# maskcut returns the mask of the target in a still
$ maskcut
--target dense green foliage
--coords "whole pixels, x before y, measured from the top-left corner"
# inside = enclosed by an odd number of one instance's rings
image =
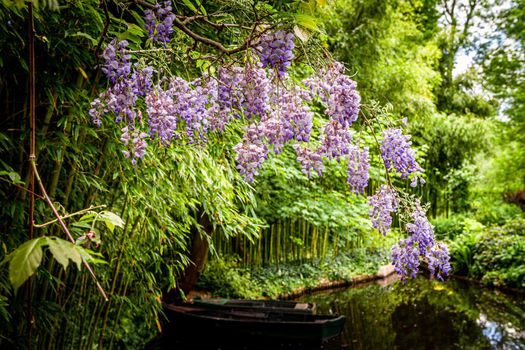
[[[371,275],[376,274],[380,266],[388,263],[389,250],[385,248],[377,250],[365,249],[356,249],[337,256],[328,256],[321,259],[302,263],[298,262],[284,263],[255,269],[242,266],[239,260],[234,257],[226,259],[214,259],[208,263],[196,287],[217,296],[236,298],[258,298],[262,296],[274,299],[305,289],[314,288],[322,284],[327,285],[331,282],[351,282],[352,278],[366,274]]]
[[[35,231],[28,237],[30,187],[28,57],[28,2],[0,1],[0,96],[2,111],[0,122],[0,259],[4,261],[0,268],[0,347],[41,348],[139,348],[159,332],[161,300],[177,288],[186,268],[191,267],[192,243],[197,236],[210,246],[210,260],[198,285],[222,296],[274,297],[327,280],[337,280],[375,271],[388,257],[388,249],[399,236],[396,230],[385,239],[370,226],[365,199],[350,193],[342,164],[328,164],[324,177],[309,179],[301,171],[291,148],[266,162],[254,185],[247,184],[237,172],[232,149],[240,140],[241,126],[233,125],[222,134],[210,136],[207,144],[195,148],[179,142],[168,148],[152,147],[139,167],[132,166],[122,154],[118,128],[108,124],[94,128],[88,114],[91,100],[108,85],[101,71],[101,52],[114,36],[128,41],[141,63],[153,62],[172,75],[191,79],[225,64],[245,59],[242,54],[230,56],[177,30],[167,50],[148,51],[141,1],[35,1],[34,21],[36,36],[36,161],[42,182],[77,244],[69,243],[48,205],[38,196],[34,208]],[[197,34],[231,48],[239,47],[253,24],[263,22],[295,31],[298,51],[293,77],[301,78],[331,55],[345,64],[357,82],[363,101],[362,115],[372,121],[388,119],[399,123],[407,117],[427,185],[411,191],[406,181],[392,181],[430,202],[437,237],[449,240],[457,272],[497,286],[525,287],[522,210],[525,206],[524,32],[525,10],[523,3],[511,1],[502,13],[489,12],[491,1],[474,0],[459,6],[460,2],[427,0],[276,1],[260,2],[233,0],[210,2],[174,1],[174,12],[183,16],[214,14],[215,27],[199,21],[188,26]],[[454,75],[455,59],[465,50],[475,50],[480,69]],[[481,17],[500,27],[492,41],[480,43],[472,35]],[[378,157],[372,158],[368,194],[374,193],[386,176]],[[106,302],[84,267],[78,268],[80,255],[90,264],[110,300]],[[363,132],[372,127],[360,120],[357,129],[371,146],[375,141]],[[318,109],[313,120],[317,127],[325,120]],[[402,227],[404,222],[395,217],[395,226]],[[373,131],[380,133],[385,125],[377,125]]]
[[[512,221],[502,226],[487,227],[480,223],[472,220],[465,219],[456,221],[455,230],[461,231],[451,242],[450,246],[454,269],[457,274],[480,280],[482,283],[493,286],[516,288],[525,288],[524,249],[525,222],[523,220]]]

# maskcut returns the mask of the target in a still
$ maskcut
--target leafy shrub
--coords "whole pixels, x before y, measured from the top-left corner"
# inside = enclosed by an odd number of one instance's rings
[[[443,217],[432,220],[432,223],[434,227],[434,231],[436,238],[441,240],[447,238],[452,239],[459,235],[463,233],[464,229],[464,217],[459,215],[455,215],[447,218]]]
[[[474,263],[474,256],[476,245],[477,239],[477,235],[473,233],[468,233],[460,235],[457,238],[449,244],[451,261],[454,274],[463,275],[469,275]]]
[[[487,197],[476,202],[473,206],[476,207],[474,218],[478,221],[486,225],[503,225],[508,222],[524,216],[523,213],[518,205],[505,202],[501,199],[494,200],[491,196],[487,196]]]
[[[235,256],[231,256],[223,259],[219,258],[213,259],[207,262],[205,269],[200,277],[196,287],[210,290],[215,294],[223,297],[236,298],[255,298],[261,294],[258,288],[251,280],[251,275],[249,271],[240,267],[239,257]]]
[[[525,220],[512,222],[504,226],[490,229],[487,234],[482,236],[480,240],[476,245],[476,253],[473,274],[489,285],[525,288]]]
[[[485,230],[481,233],[475,230],[463,234],[457,237],[450,244],[451,258],[455,273],[469,276],[480,280],[487,285],[512,287],[517,288],[525,288],[525,219],[512,221],[502,226],[493,227]]]

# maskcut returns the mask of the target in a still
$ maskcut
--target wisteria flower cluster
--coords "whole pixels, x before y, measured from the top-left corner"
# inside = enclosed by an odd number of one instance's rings
[[[125,41],[118,42],[116,39],[110,42],[104,52],[103,57],[105,62],[102,70],[112,84],[107,90],[102,92],[91,104],[91,108],[89,112],[93,123],[98,127],[102,125],[101,117],[106,114],[112,112],[116,117],[115,122],[120,123],[123,121],[128,125],[122,128],[122,140],[129,149],[122,151],[128,159],[131,157],[133,164],[144,155],[147,144],[143,136],[145,133],[133,130],[136,119],[141,119],[142,112],[136,108],[137,99],[147,95],[152,89],[152,76],[154,71],[152,67],[146,67],[141,69],[136,66],[132,67],[130,60],[132,57],[125,52],[129,42]]]
[[[273,33],[266,33],[261,39],[257,48],[262,66],[264,68],[269,67],[276,68],[278,77],[281,78],[285,76],[286,71],[294,57],[293,50],[295,46],[294,41],[294,35],[281,30]]]
[[[106,75],[113,84],[123,77],[127,77],[131,71],[131,55],[126,53],[126,47],[128,46],[128,42],[126,40],[119,42],[114,38],[108,45],[102,56],[105,60],[105,64],[102,70]]]
[[[160,42],[164,44],[164,47],[168,43],[173,32],[173,23],[175,19],[175,16],[172,12],[171,1],[166,1],[162,4],[156,4],[152,10],[150,9],[145,10],[145,14],[144,18],[145,22],[145,26],[148,31],[149,36],[153,42]]]
[[[361,148],[357,145],[351,145],[348,158],[347,181],[350,187],[350,191],[359,194],[363,194],[368,184],[369,174],[369,148],[367,147]]]
[[[383,184],[375,195],[368,197],[368,203],[370,207],[369,212],[369,216],[372,222],[372,226],[384,235],[390,232],[393,217],[392,216],[398,207],[398,200],[395,191],[389,186]]]
[[[416,207],[411,216],[413,221],[406,226],[409,237],[403,239],[396,245],[392,248],[391,257],[396,271],[404,281],[408,276],[415,278],[419,268],[421,259],[427,262],[430,274],[441,280],[449,273],[451,268],[449,260],[449,254],[446,245],[435,241],[433,232],[433,228],[426,217],[425,213],[420,204],[419,200],[415,200]]]
[[[357,88],[357,83],[344,74],[344,67],[342,63],[338,62],[334,62],[329,67],[322,70],[318,76],[305,79],[304,84],[308,87],[313,97],[318,96],[326,107],[325,113],[333,119],[338,121],[344,127],[349,127],[357,120],[360,109],[360,104],[361,98]]]
[[[247,181],[253,182],[254,178],[258,173],[258,170],[262,164],[268,157],[268,148],[262,140],[262,135],[265,133],[260,125],[252,124],[246,127],[246,131],[243,140],[233,148],[237,153],[236,161],[238,162],[237,168]]]
[[[383,141],[381,145],[381,156],[388,171],[396,170],[400,173],[403,180],[411,174],[417,174],[413,178],[411,185],[413,188],[417,185],[418,176],[423,170],[415,159],[415,152],[411,147],[410,135],[404,135],[400,128],[391,128],[383,131]],[[424,184],[424,180],[421,177],[420,181]]]

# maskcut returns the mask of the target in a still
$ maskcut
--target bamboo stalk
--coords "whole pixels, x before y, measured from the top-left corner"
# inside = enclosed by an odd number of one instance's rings
[[[262,229],[260,235],[258,239],[258,247],[257,258],[258,266],[262,266],[262,243],[264,235],[265,229]]]
[[[271,227],[269,241],[270,245],[269,256],[269,262],[271,265],[274,261],[273,262],[274,256],[274,246],[273,241],[275,229],[275,225],[274,223]]]
[[[113,271],[111,280],[112,282],[110,290],[111,295],[114,294],[122,261],[122,257],[125,251],[124,246],[124,240],[127,238],[129,242],[129,239],[133,234],[142,217],[138,216],[135,220],[129,232],[129,238],[128,235],[124,233],[121,237],[118,247],[120,247],[118,255],[116,261],[116,265]],[[110,299],[104,306],[104,316],[98,343],[98,347],[103,350],[103,341],[106,327],[109,315],[109,310],[112,302]],[[147,217],[148,213],[144,216]]]
[[[29,3],[29,26],[28,30],[29,34],[29,89],[30,109],[29,113],[30,123],[30,128],[29,163],[35,162],[36,156],[36,117],[35,113],[36,101],[35,70],[35,63],[34,40],[35,33],[33,13],[33,4],[31,0]],[[30,192],[28,240],[33,239],[34,231],[34,220],[35,198],[34,192],[35,178],[34,168],[29,168],[29,188]],[[28,337],[28,349],[32,348],[34,322],[33,318],[31,292],[32,288],[32,278],[29,278],[26,291],[27,309]]]

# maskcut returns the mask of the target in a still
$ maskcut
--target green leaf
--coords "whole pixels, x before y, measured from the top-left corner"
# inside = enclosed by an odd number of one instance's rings
[[[17,172],[11,171],[0,171],[0,176],[7,175],[14,184],[23,184],[23,183],[20,176]]]
[[[123,228],[124,226],[124,221],[116,214],[112,212],[108,211],[102,211],[98,216],[98,220],[99,220],[103,221],[111,232],[113,232],[115,226],[118,227]]]
[[[82,261],[82,258],[78,249],[73,243],[57,237],[47,237],[46,241],[53,256],[63,267],[65,271],[67,268],[70,259],[76,264],[78,269],[80,270]]]
[[[30,277],[32,276],[40,265],[42,260],[42,247],[45,243],[45,239],[41,238],[35,238],[24,243],[11,253],[8,259],[10,263],[9,270],[9,279],[15,291]]]
[[[298,26],[294,26],[293,30],[294,30],[295,35],[303,42],[305,43],[308,41],[309,37],[309,33]]]
[[[320,29],[318,25],[317,19],[309,15],[301,13],[295,13],[294,16],[297,24],[305,28],[315,31],[320,32]]]

